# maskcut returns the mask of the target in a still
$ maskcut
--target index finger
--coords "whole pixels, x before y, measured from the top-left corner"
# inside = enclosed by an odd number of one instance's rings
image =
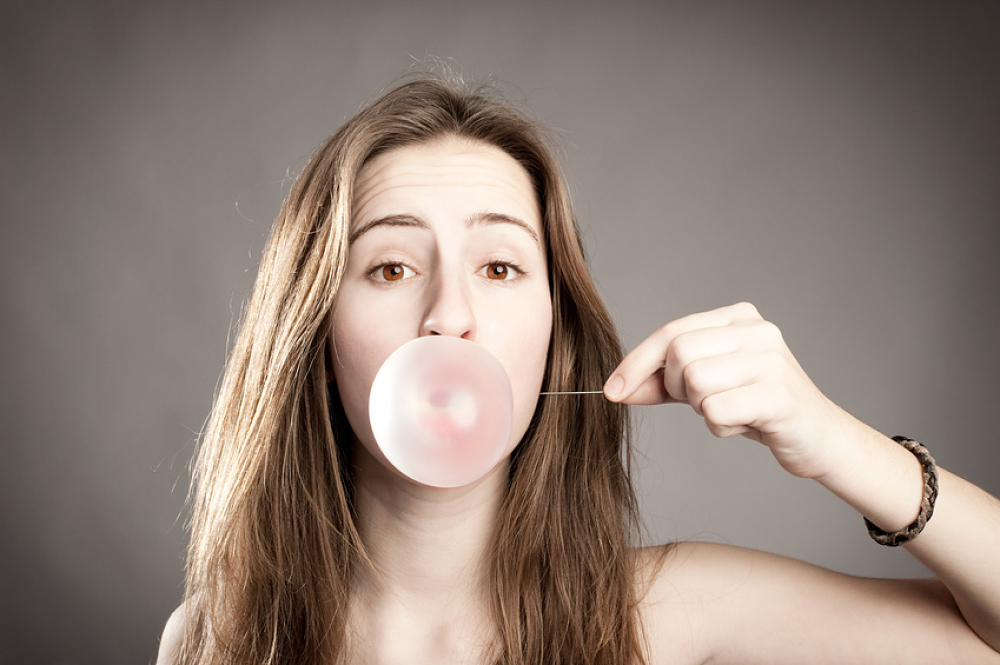
[[[604,387],[605,396],[611,401],[632,404],[654,404],[674,401],[665,388],[663,371],[670,343],[681,334],[704,328],[728,326],[735,322],[761,318],[754,306],[748,303],[740,303],[692,315],[672,321],[658,329],[628,354],[610,376]]]

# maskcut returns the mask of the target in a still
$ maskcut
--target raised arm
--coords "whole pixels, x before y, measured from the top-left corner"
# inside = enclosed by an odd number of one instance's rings
[[[704,418],[710,432],[721,437],[741,435],[766,445],[783,468],[799,477],[816,479],[887,533],[896,531],[913,522],[919,512],[924,484],[921,464],[910,451],[842,411],[817,389],[793,357],[776,326],[764,320],[752,305],[744,303],[682,318],[664,326],[632,351],[610,377],[604,389],[608,399],[633,404],[685,402]],[[932,639],[935,629],[947,640],[956,639],[955,627],[940,620],[941,612],[960,611],[965,623],[960,629],[973,632],[995,651],[1000,651],[1000,501],[958,477],[939,468],[939,492],[934,515],[922,532],[905,547],[939,578],[949,593],[915,592],[922,584],[885,581],[877,593],[920,599],[919,629],[932,631],[916,641]],[[856,620],[858,612],[886,613],[899,603],[876,603],[870,584],[846,584],[858,606],[840,618],[848,624]],[[787,566],[792,579],[811,578],[786,559],[758,557],[757,571],[780,587],[786,577],[778,571]],[[913,625],[897,634],[878,634],[889,643],[871,646],[881,651],[891,644],[914,639]],[[828,576],[815,571],[813,582],[822,595],[823,586],[842,584],[847,576]],[[745,555],[729,552],[712,556],[737,562]],[[779,615],[781,596],[773,598]]]

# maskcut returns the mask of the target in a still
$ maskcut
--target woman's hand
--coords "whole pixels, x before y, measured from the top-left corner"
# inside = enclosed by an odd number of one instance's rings
[[[763,319],[752,304],[742,303],[678,319],[659,329],[627,355],[604,386],[605,394],[609,400],[630,404],[687,403],[703,417],[710,431],[717,437],[744,436],[768,446],[782,467],[798,477],[818,478],[830,469],[831,452],[835,449],[838,433],[850,430],[852,418],[836,406],[818,390],[796,361],[775,325]]]

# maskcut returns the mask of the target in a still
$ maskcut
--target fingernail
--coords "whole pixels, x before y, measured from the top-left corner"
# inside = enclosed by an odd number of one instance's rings
[[[620,375],[614,374],[608,380],[604,387],[604,394],[610,399],[617,399],[624,389],[625,385],[624,379]]]

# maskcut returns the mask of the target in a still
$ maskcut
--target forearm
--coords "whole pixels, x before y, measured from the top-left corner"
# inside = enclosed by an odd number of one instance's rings
[[[997,558],[1000,551],[1000,501],[959,477],[939,468],[939,492],[934,514],[923,531],[904,547],[924,564],[947,586],[971,628],[996,650],[1000,652],[1000,565]],[[827,473],[816,479],[885,531],[895,531],[903,528],[915,519],[919,509],[923,483],[920,463],[911,452],[844,413],[847,418],[841,441],[837,444],[839,462]]]
[[[971,627],[996,650],[1000,652],[1000,501],[963,479],[939,468],[940,491],[934,515],[922,533],[905,548],[920,560],[946,584]]]

